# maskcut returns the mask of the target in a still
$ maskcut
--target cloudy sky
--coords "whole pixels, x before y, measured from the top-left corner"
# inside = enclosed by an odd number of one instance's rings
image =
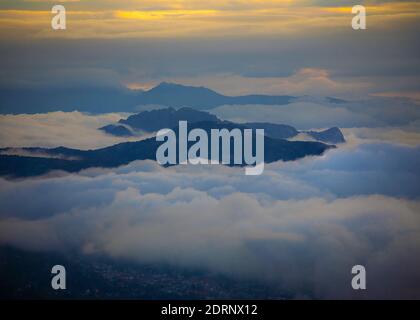
[[[228,94],[259,93],[328,95],[356,97],[371,95],[399,96],[419,98],[419,68],[420,46],[418,37],[420,4],[416,1],[337,1],[286,0],[268,1],[249,0],[245,1],[201,1],[185,0],[61,1],[67,10],[67,31],[53,31],[50,26],[54,1],[5,0],[0,3],[0,47],[2,76],[0,87],[105,86],[124,86],[147,89],[163,80],[206,86]],[[368,30],[354,31],[351,27],[351,5],[366,4],[368,15]]]

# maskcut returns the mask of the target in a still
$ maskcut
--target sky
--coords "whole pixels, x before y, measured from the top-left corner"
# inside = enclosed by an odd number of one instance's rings
[[[420,44],[417,32],[419,28],[420,3],[416,1],[362,1],[367,8],[367,30],[356,31],[351,28],[351,6],[361,1],[311,1],[307,0],[287,1],[195,1],[191,0],[175,1],[109,1],[62,1],[67,13],[67,29],[63,31],[52,30],[50,26],[52,16],[51,9],[56,2],[50,1],[5,0],[0,3],[0,66],[3,71],[0,88],[27,87],[111,86],[147,89],[164,80],[187,84],[204,85],[226,94],[236,95],[250,93],[330,95],[355,98],[373,95],[413,97],[419,99]]]

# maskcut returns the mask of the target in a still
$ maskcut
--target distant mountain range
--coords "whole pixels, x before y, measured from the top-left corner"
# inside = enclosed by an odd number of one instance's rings
[[[126,119],[121,119],[118,124],[126,125],[136,130],[140,130],[148,132],[154,132],[166,128],[173,128],[178,126],[179,121],[183,120],[191,123],[204,121],[215,122],[221,122],[216,116],[204,111],[200,111],[190,108],[185,107],[177,110],[171,107],[169,108],[147,111],[146,111],[130,116]]]
[[[62,147],[50,149],[46,148],[6,148],[0,149],[0,175],[12,177],[23,177],[34,176],[44,174],[52,170],[60,170],[68,172],[77,172],[81,170],[93,167],[112,168],[127,164],[136,160],[156,160],[156,151],[162,142],[157,141],[155,137],[135,142],[125,142],[108,147],[94,150],[81,150]],[[264,138],[265,150],[265,163],[271,163],[279,160],[288,161],[295,160],[310,155],[314,156],[323,154],[327,150],[336,146],[325,144],[320,142],[300,141],[290,141],[282,139],[275,139],[267,136]],[[188,124],[188,129],[200,128],[210,134],[211,129],[221,129],[225,128],[229,130],[237,128],[243,132],[247,127],[229,122],[217,121],[201,121]],[[231,165],[233,165],[233,144],[231,144]],[[173,129],[178,135],[178,127]],[[27,156],[32,153],[35,156]],[[19,152],[24,155],[19,156]],[[191,141],[189,146],[193,144]]]
[[[156,104],[163,105],[167,104],[182,108],[176,109],[171,107],[138,113],[121,120],[117,123],[108,125],[99,129],[116,136],[127,136],[136,135],[139,131],[150,133],[166,128],[172,128],[178,133],[178,123],[182,120],[188,121],[188,129],[201,128],[210,134],[211,129],[226,129],[231,130],[236,128],[242,131],[246,129],[265,129],[265,162],[268,163],[280,160],[287,161],[295,160],[310,155],[314,156],[323,154],[327,150],[336,146],[332,145],[346,141],[338,127],[319,132],[310,131],[306,132],[301,132],[290,126],[281,124],[261,123],[248,123],[238,124],[218,119],[215,115],[196,109],[211,108],[224,104],[280,104],[289,103],[293,97],[287,96],[269,96],[255,95],[236,97],[227,97],[205,88],[190,87],[167,83],[163,83],[147,92],[133,92],[125,93],[126,99],[119,99],[115,92],[103,92],[103,96],[99,97],[104,104],[97,111],[105,112],[104,106],[114,104],[112,108],[105,111],[130,110],[140,104]],[[0,149],[0,175],[12,177],[26,177],[44,174],[52,170],[59,170],[69,172],[74,172],[93,167],[112,168],[127,164],[136,160],[156,160],[156,151],[162,142],[158,142],[155,137],[135,142],[126,142],[95,150],[81,150],[62,147],[54,148],[6,148]],[[78,101],[99,107],[86,90],[85,95],[73,97]],[[314,141],[289,141],[285,139],[296,137],[303,133],[315,139],[330,144]],[[28,102],[27,106],[32,107],[41,100]],[[30,92],[27,97],[22,97],[21,103],[32,96]],[[60,96],[60,92],[56,92],[51,98],[56,98]],[[49,111],[48,106],[54,106],[44,103],[45,111]],[[233,162],[233,143],[230,154]],[[192,107],[180,107],[186,105]]]
[[[226,96],[204,87],[200,87],[186,86],[172,83],[162,82],[162,83],[139,96],[139,105],[146,105],[155,104],[164,106],[181,107],[187,106],[197,109],[211,109],[223,105],[227,105],[231,104],[236,105],[259,104],[266,105],[282,105],[292,102],[290,101],[296,97],[283,95],[281,96],[259,95]]]
[[[180,109],[168,108],[141,112],[130,116],[126,119],[122,119],[116,124],[109,125],[99,128],[109,134],[117,136],[134,136],[137,131],[144,132],[156,132],[161,129],[177,127],[179,121],[184,120],[191,124],[204,121],[208,122],[223,123],[223,121],[208,112],[200,111],[190,108],[185,107]],[[311,131],[299,131],[291,126],[282,124],[260,123],[244,123],[236,125],[252,129],[265,129],[265,136],[275,139],[287,139],[292,138],[303,132],[315,140],[335,144],[346,142],[339,128],[334,127],[324,131],[319,132]]]
[[[177,108],[186,106],[201,110],[214,108],[223,105],[245,105],[250,104],[273,105],[281,105],[290,103],[296,97],[284,95],[260,95],[226,96],[204,87],[187,86],[171,83],[163,82],[148,91],[132,90],[125,88],[104,88],[86,87],[82,88],[24,89],[0,89],[0,114],[36,113],[58,111],[79,111],[95,113],[116,112],[135,112],[140,105],[154,105],[169,106]]]

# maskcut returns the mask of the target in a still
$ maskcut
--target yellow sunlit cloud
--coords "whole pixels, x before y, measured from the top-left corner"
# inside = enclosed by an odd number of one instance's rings
[[[152,88],[158,84],[154,83],[144,83],[133,82],[129,83],[125,83],[125,86],[130,89],[133,90],[148,90]]]
[[[156,11],[116,11],[115,14],[116,18],[129,19],[147,20],[154,19],[162,19],[168,17],[172,17],[181,18],[187,16],[204,16],[215,15],[219,12],[215,10],[160,10]]]
[[[379,5],[372,5],[366,6],[367,12],[374,15],[381,14],[388,14],[395,15],[403,13],[411,13],[420,14],[420,3],[406,2],[394,2],[392,3],[386,3]],[[333,13],[337,13],[348,14],[352,12],[352,7],[327,7],[323,10]]]
[[[27,10],[12,10],[0,9],[0,37],[24,37],[45,38],[58,37],[81,38],[133,38],[172,37],[265,36],[279,35],[286,36],[333,30],[348,29],[351,19],[351,7],[316,6],[309,1],[263,1],[259,0],[237,1],[218,0],[212,1],[175,0],[137,1],[132,0],[112,1],[107,0],[99,2],[94,0],[89,2],[80,1],[64,3],[66,7],[68,29],[64,32],[54,32],[50,26],[51,13],[45,1],[40,3],[46,4],[45,10],[31,10],[31,4],[37,1],[29,2]],[[389,2],[387,3],[367,6],[369,27],[384,27],[393,24],[398,25],[402,20],[420,17],[420,3],[408,2]]]

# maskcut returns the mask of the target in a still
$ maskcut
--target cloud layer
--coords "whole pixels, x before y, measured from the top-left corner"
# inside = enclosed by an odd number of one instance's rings
[[[99,253],[140,262],[162,262],[184,267],[197,267],[227,274],[233,277],[258,279],[279,287],[296,297],[337,298],[385,298],[420,297],[420,259],[417,254],[420,247],[419,174],[417,163],[420,150],[416,148],[380,144],[359,146],[354,149],[338,149],[321,158],[308,158],[297,162],[269,164],[262,177],[245,177],[239,169],[220,166],[181,166],[165,169],[150,161],[139,161],[115,170],[92,169],[83,172],[79,175],[19,181],[0,180],[2,209],[0,215],[0,243],[32,250],[76,250],[85,254]],[[368,291],[361,296],[350,289],[351,267],[356,264],[364,264],[368,271]],[[31,203],[20,200],[30,197]]]
[[[341,128],[368,127],[376,128],[384,126],[386,131],[391,127],[399,127],[408,131],[418,131],[419,127],[418,120],[420,117],[420,106],[411,100],[395,98],[373,98],[365,100],[348,101],[343,103],[335,103],[329,102],[321,98],[303,97],[296,101],[286,105],[277,106],[255,105],[247,105],[243,106],[231,105],[221,106],[209,111],[220,118],[237,122],[266,122],[268,118],[270,122],[288,124],[294,126],[299,129],[326,128],[336,126]]]
[[[116,122],[127,115],[115,113],[96,115],[90,115],[78,112],[52,112],[48,113],[31,115],[27,114],[11,115],[0,115],[0,147],[54,147],[63,146],[72,148],[87,149],[93,149],[110,145],[129,140],[138,140],[142,137],[125,138],[121,138],[106,134],[104,132],[97,129],[105,125]]]
[[[348,25],[352,2],[334,1],[323,2],[313,1],[235,1],[217,0],[207,3],[192,1],[118,1],[118,3],[109,1],[66,1],[65,5],[69,16],[69,26],[73,31],[60,34],[52,31],[48,23],[51,18],[51,3],[44,1],[5,0],[0,6],[0,21],[8,27],[0,33],[0,37],[10,37],[10,31],[19,36],[41,38],[55,38],[59,37],[76,38],[120,38],[181,37],[220,36],[221,30],[225,36],[240,36],[245,34],[255,36],[280,35],[300,35],[308,30],[319,33],[328,28],[345,29]],[[371,22],[380,24],[383,29],[385,23],[395,25],[420,16],[418,3],[407,1],[400,3],[396,1],[376,1],[367,3]],[[31,21],[26,23],[21,23],[22,20]]]

